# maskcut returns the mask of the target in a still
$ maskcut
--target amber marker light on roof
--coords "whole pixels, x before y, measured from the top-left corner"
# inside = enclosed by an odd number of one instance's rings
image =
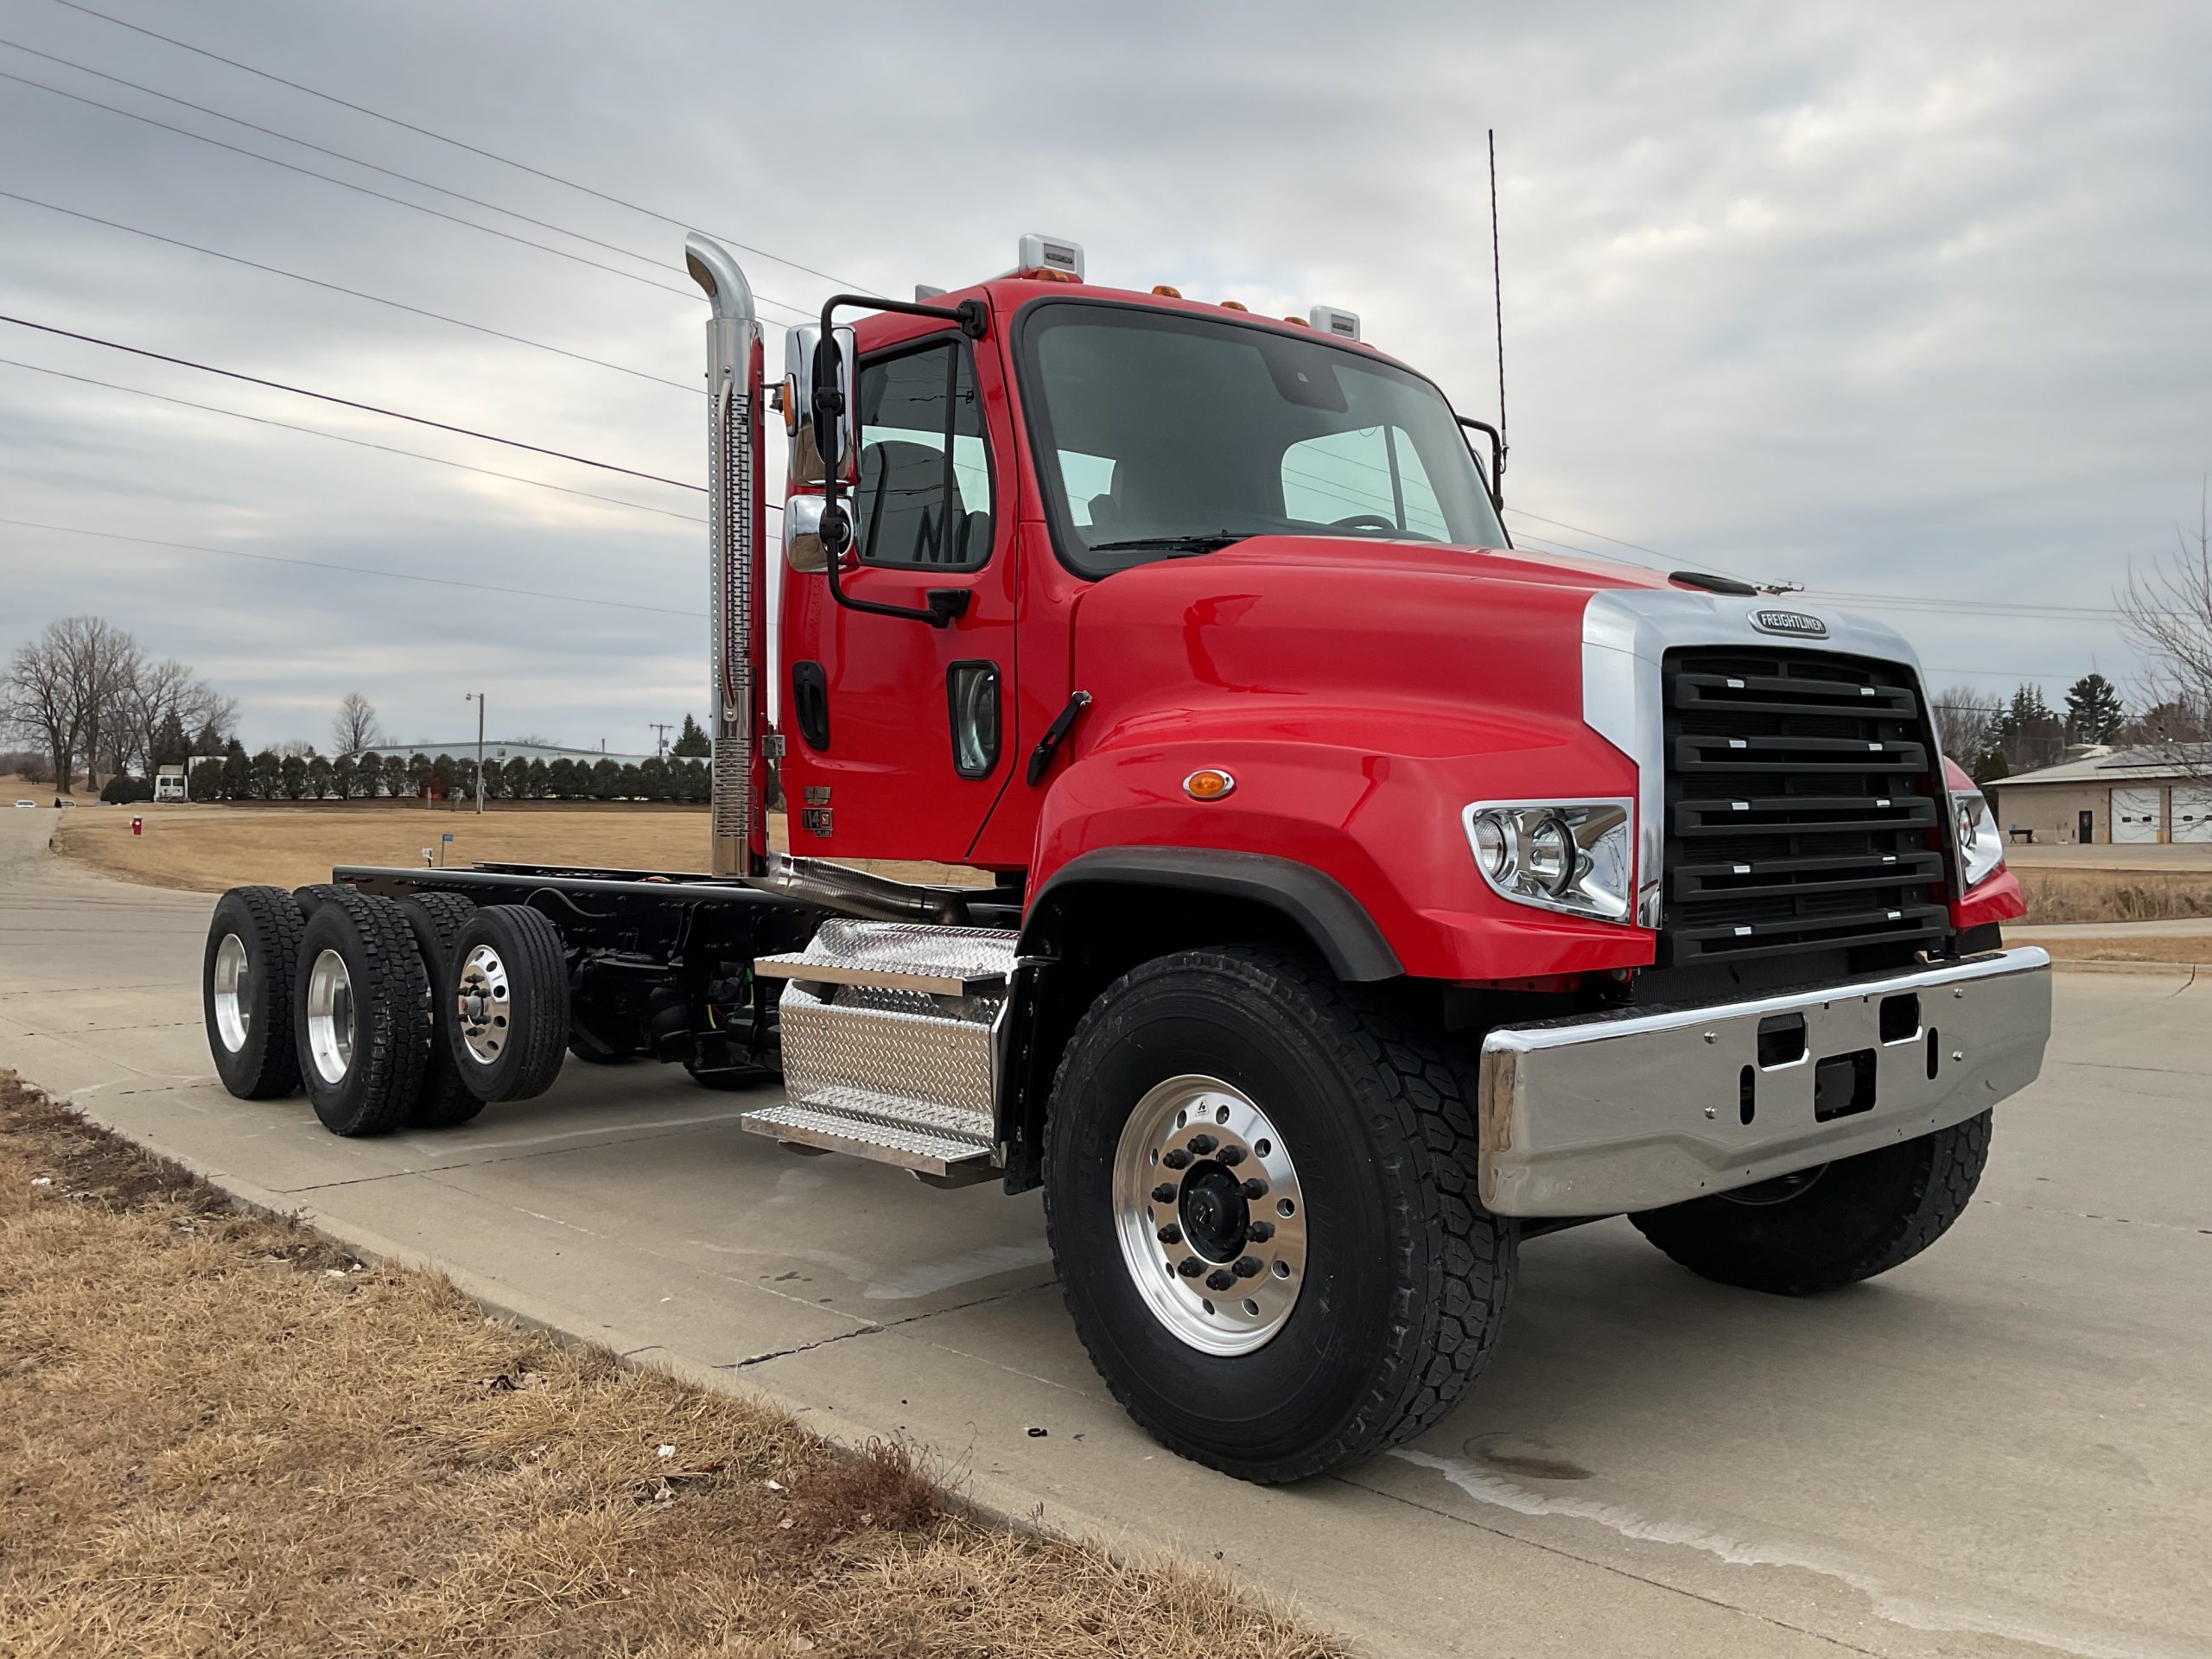
[[[1224,300],[1218,303],[1221,308],[1248,313],[1249,308],[1242,302],[1233,300]]]
[[[1166,284],[1156,284],[1150,290],[1154,296],[1179,299],[1184,297],[1179,289]]]
[[[1224,770],[1206,768],[1192,772],[1184,781],[1183,787],[1186,795],[1197,801],[1212,801],[1221,799],[1231,793],[1236,786],[1233,776]]]

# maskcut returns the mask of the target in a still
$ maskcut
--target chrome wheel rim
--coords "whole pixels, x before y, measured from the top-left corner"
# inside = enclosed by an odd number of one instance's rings
[[[1117,1237],[1127,1270],[1147,1308],[1177,1339],[1204,1352],[1229,1357],[1256,1351],[1278,1334],[1296,1305],[1306,1274],[1307,1226],[1302,1189],[1282,1137],[1263,1111],[1242,1090],[1208,1076],[1186,1074],[1167,1079],[1147,1092],[1131,1112],[1116,1145],[1111,1198]]]
[[[488,1065],[497,1061],[508,1041],[511,1001],[507,970],[496,948],[480,944],[467,952],[457,976],[456,1023],[469,1056],[478,1064]]]
[[[320,1078],[327,1084],[340,1084],[349,1072],[355,1049],[355,1005],[350,975],[342,957],[334,950],[323,950],[310,967],[307,1002],[307,1026],[310,1058]]]
[[[213,964],[212,990],[218,1037],[227,1052],[242,1052],[251,1034],[252,988],[250,958],[242,940],[235,934],[228,934],[219,943]]]

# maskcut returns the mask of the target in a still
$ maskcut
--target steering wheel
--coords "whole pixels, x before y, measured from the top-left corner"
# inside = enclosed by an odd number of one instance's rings
[[[1370,529],[1395,531],[1400,528],[1394,521],[1376,513],[1359,513],[1332,522],[1330,527],[1349,529]]]

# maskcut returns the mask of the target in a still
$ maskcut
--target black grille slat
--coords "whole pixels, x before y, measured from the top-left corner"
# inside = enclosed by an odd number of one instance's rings
[[[1661,965],[1727,961],[1868,944],[1917,945],[1942,935],[1947,861],[1937,838],[1942,821],[1934,740],[1915,680],[1902,665],[1796,650],[1720,648],[1677,650],[1666,657],[1666,875]]]

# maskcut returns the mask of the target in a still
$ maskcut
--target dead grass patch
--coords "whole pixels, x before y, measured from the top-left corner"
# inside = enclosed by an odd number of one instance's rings
[[[1213,1574],[1128,1564],[1075,1542],[1010,1535],[963,1515],[904,1446],[842,1455],[776,1413],[491,1321],[439,1278],[358,1263],[303,1228],[232,1211],[220,1195],[0,1076],[0,1650],[16,1659],[244,1655],[820,1656],[1319,1655],[1337,1651]]]
[[[680,872],[704,869],[708,860],[709,819],[705,810],[493,809],[484,815],[384,805],[374,806],[168,806],[71,813],[58,831],[55,844],[65,856],[137,884],[215,893],[236,886],[265,884],[291,888],[327,880],[335,865],[420,868],[422,848],[443,846],[447,862],[563,863],[602,868]],[[958,885],[988,884],[988,875],[967,868],[914,862],[864,864],[902,880]],[[785,817],[770,817],[771,843],[788,851]],[[142,836],[130,834],[133,810],[144,820]],[[449,831],[456,840],[445,845],[438,838]]]
[[[2032,868],[2016,870],[2029,906],[2029,923],[2126,922],[2212,918],[2212,877],[2201,874],[2167,874],[2162,872]]]
[[[2035,942],[2056,960],[2192,965],[2212,965],[2212,935],[2169,935],[2139,938],[2069,938],[2038,939]]]

